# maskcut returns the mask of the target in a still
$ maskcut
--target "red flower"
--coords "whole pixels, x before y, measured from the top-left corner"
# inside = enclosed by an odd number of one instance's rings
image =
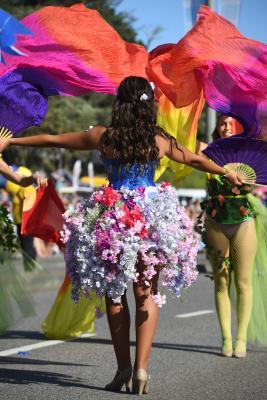
[[[94,200],[97,202],[101,202],[102,200],[102,195],[98,192],[96,192],[94,196]]]
[[[217,197],[217,198],[219,202],[221,206],[225,200],[224,196],[221,194],[220,193]]]
[[[243,216],[247,216],[248,215],[248,211],[243,205],[242,207],[241,205],[240,210]]]
[[[141,238],[142,239],[146,238],[148,235],[148,231],[146,227],[144,225],[142,229],[139,234],[139,235]]]
[[[145,222],[143,217],[140,212],[139,207],[135,205],[132,209],[129,209],[126,204],[123,204],[122,207],[123,212],[124,210],[124,214],[120,219],[121,221],[125,223],[125,225],[129,227],[133,227],[135,224],[135,222],[139,221],[143,223]]]
[[[110,186],[108,187],[103,188],[103,192],[104,192],[102,196],[95,196],[96,201],[100,202],[104,205],[108,207],[113,206],[117,201],[121,199],[121,194],[119,193],[111,187]]]
[[[125,203],[121,207],[122,211],[123,209],[124,214],[120,219],[120,221],[124,223],[126,227],[131,228],[135,226],[136,222],[140,222],[143,225],[139,233],[138,232],[139,235],[142,239],[148,236],[148,232],[145,225],[145,220],[140,211],[139,207],[136,205],[131,209],[129,209]]]
[[[236,186],[231,189],[232,193],[236,194],[234,195],[239,195],[240,193],[240,191]]]
[[[162,189],[163,188],[170,186],[171,186],[171,183],[167,182],[162,182],[161,185]]]

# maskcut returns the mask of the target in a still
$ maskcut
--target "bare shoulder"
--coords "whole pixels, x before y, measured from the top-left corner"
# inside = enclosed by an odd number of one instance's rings
[[[96,125],[98,126],[91,127],[85,130],[85,132],[86,132],[91,135],[94,136],[92,135],[98,136],[102,136],[103,134],[107,129],[107,127],[100,125]]]
[[[87,142],[94,146],[97,149],[101,148],[102,144],[103,136],[107,129],[107,127],[100,125],[93,127],[86,130],[85,131],[85,132],[87,136]]]

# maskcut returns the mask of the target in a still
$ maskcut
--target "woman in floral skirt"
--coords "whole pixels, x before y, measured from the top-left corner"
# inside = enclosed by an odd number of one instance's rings
[[[83,132],[69,133],[58,135],[43,135],[7,140],[3,147],[14,145],[50,147],[60,147],[72,149],[87,150],[97,149],[101,153],[109,181],[109,186],[100,188],[83,204],[79,205],[72,213],[66,213],[66,224],[62,234],[66,245],[66,260],[73,285],[73,300],[78,302],[80,295],[89,296],[91,290],[106,298],[108,320],[118,365],[118,369],[113,380],[106,386],[107,390],[120,391],[125,383],[128,392],[133,380],[133,392],[140,394],[148,392],[148,382],[147,365],[158,317],[158,307],[165,303],[165,295],[158,292],[157,286],[159,273],[162,273],[162,283],[179,297],[182,289],[191,285],[197,278],[196,257],[198,244],[194,237],[192,224],[179,204],[175,190],[168,184],[155,185],[153,181],[154,173],[159,160],[166,155],[175,161],[189,165],[200,170],[224,176],[235,185],[242,183],[236,173],[232,173],[202,157],[192,153],[181,146],[157,125],[153,89],[146,79],[139,77],[127,77],[120,84],[113,108],[111,126],[98,126]],[[132,280],[136,304],[136,355],[133,369],[130,357],[130,318],[126,295],[127,286]]]

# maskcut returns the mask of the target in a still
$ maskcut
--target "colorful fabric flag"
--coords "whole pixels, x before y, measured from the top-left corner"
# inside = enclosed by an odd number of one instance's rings
[[[177,143],[185,147],[194,153],[196,149],[197,126],[204,104],[204,98],[202,92],[197,100],[187,106],[177,109],[165,95],[161,94],[159,98],[158,113],[158,123],[164,130],[172,135],[176,139]],[[192,172],[192,168],[183,164],[178,163],[171,160],[166,156],[161,159],[155,175],[155,180],[158,180],[160,176],[164,173],[167,168],[169,168],[174,172],[175,181],[183,178]]]
[[[244,135],[258,137],[267,136],[267,46],[262,43],[246,38],[229,22],[205,6],[201,6],[199,11],[198,21],[192,30],[187,33],[184,38],[175,45],[162,49],[155,49],[150,57],[149,64],[147,71],[150,77],[176,107],[180,108],[191,104],[198,99],[203,89],[205,99],[210,107],[221,113],[232,116],[240,121],[244,128]]]

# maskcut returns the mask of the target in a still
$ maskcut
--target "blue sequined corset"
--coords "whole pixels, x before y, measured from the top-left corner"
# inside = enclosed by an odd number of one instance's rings
[[[149,161],[144,164],[138,163],[125,165],[116,160],[109,159],[103,158],[104,163],[107,176],[109,183],[115,190],[119,190],[123,186],[132,189],[139,187],[155,186],[153,180],[157,163],[157,161]]]

